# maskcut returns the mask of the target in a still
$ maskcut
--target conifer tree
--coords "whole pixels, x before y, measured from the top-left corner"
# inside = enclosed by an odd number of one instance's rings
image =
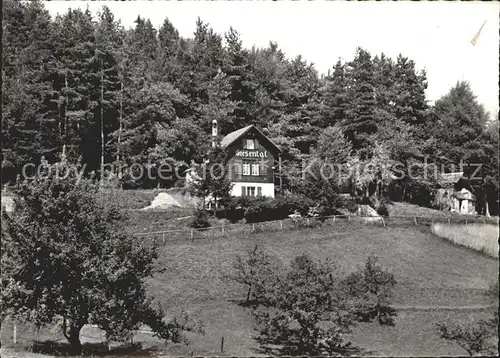
[[[377,124],[374,115],[375,104],[374,71],[371,55],[365,49],[357,48],[355,59],[347,64],[348,88],[348,107],[346,111],[344,120],[342,122],[343,129],[346,135],[351,141],[355,150],[360,151],[362,156],[367,156],[368,147],[372,144],[369,136],[377,131]]]

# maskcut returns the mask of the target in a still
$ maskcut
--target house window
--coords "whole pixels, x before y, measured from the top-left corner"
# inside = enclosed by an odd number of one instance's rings
[[[251,174],[250,169],[250,163],[243,163],[242,168],[242,174],[245,175],[249,175]]]
[[[251,164],[251,175],[254,176],[258,176],[259,174],[259,164],[257,163],[255,164]]]
[[[244,148],[247,149],[251,150],[255,149],[255,140],[253,139],[245,139]]]
[[[253,197],[257,195],[257,196],[261,196],[262,194],[261,188],[259,187],[258,186],[256,191],[256,187],[250,187],[242,186],[242,191],[241,195],[244,196],[251,196]]]

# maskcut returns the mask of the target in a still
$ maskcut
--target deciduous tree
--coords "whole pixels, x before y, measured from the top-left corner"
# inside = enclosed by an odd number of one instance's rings
[[[153,308],[152,298],[147,295],[145,281],[161,268],[156,264],[157,254],[156,247],[143,243],[118,231],[116,224],[121,215],[115,208],[102,206],[96,199],[97,187],[88,180],[81,179],[82,168],[62,162],[53,166],[44,161],[44,169],[37,178],[30,181],[22,181],[13,189],[16,194],[14,216],[2,212],[2,312],[18,318],[24,318],[37,325],[49,324],[61,319],[63,331],[75,354],[81,354],[80,331],[85,324],[94,324],[105,331],[108,339],[124,339],[143,324],[149,325],[159,337],[168,340],[178,340],[183,327],[177,321],[165,322],[163,309]]]

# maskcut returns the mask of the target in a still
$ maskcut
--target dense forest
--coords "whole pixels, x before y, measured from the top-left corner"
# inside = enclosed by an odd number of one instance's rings
[[[442,165],[445,171],[457,170],[460,161],[481,164],[483,181],[498,182],[498,112],[492,119],[477,100],[467,82],[459,82],[431,106],[425,95],[427,80],[425,71],[418,71],[413,61],[401,55],[394,59],[358,48],[349,62],[332,59],[332,69],[321,76],[313,65],[301,56],[291,59],[273,41],[265,48],[244,48],[237,30],[231,28],[224,34],[218,34],[199,18],[192,38],[183,38],[167,18],[158,30],[147,19],[138,17],[133,28],[125,29],[105,6],[95,18],[88,10],[73,9],[52,19],[41,1],[22,2],[7,0],[3,2],[2,105],[2,183],[14,181],[26,163],[38,164],[43,158],[52,163],[65,159],[85,164],[86,172],[98,178],[104,170],[116,173],[117,185],[126,188],[169,187],[176,182],[121,176],[119,168],[139,163],[153,170],[166,161],[187,167],[193,162],[201,162],[209,152],[211,120],[217,119],[221,136],[249,124],[255,124],[283,150],[283,180],[285,188],[300,187],[294,181],[301,161],[314,156],[342,162],[347,157],[361,161],[390,159],[404,164],[404,171],[413,163],[425,160]],[[403,183],[402,199],[412,201],[425,182],[409,179]]]

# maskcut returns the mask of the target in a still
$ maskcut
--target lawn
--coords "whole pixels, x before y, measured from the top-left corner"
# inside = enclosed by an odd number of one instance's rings
[[[245,237],[234,237],[203,241],[179,243],[162,247],[161,260],[168,270],[163,274],[150,281],[151,292],[165,305],[172,307],[172,312],[179,312],[183,309],[188,310],[192,317],[206,322],[207,333],[204,337],[198,336],[192,337],[192,345],[181,354],[191,353],[206,355],[219,354],[220,337],[225,336],[225,352],[230,355],[252,355],[259,352],[257,344],[252,338],[255,334],[253,320],[248,310],[238,305],[238,301],[245,297],[245,289],[223,279],[231,270],[231,264],[237,254],[241,254],[256,244],[263,245],[286,263],[295,256],[304,253],[320,258],[328,257],[336,261],[341,273],[353,272],[371,253],[379,256],[381,262],[394,273],[398,282],[395,292],[394,303],[401,311],[394,327],[380,327],[375,324],[362,325],[357,328],[354,337],[356,342],[376,355],[395,355],[464,354],[459,348],[442,342],[434,332],[434,324],[451,315],[458,319],[465,319],[463,311],[451,309],[466,306],[488,305],[493,302],[484,294],[497,277],[498,267],[497,260],[456,245],[435,236],[426,227],[410,228],[386,228],[360,224],[339,222],[338,227],[261,234]],[[440,311],[411,310],[411,307],[421,307],[438,306],[449,309]],[[372,329],[378,334],[377,344],[373,345]]]

